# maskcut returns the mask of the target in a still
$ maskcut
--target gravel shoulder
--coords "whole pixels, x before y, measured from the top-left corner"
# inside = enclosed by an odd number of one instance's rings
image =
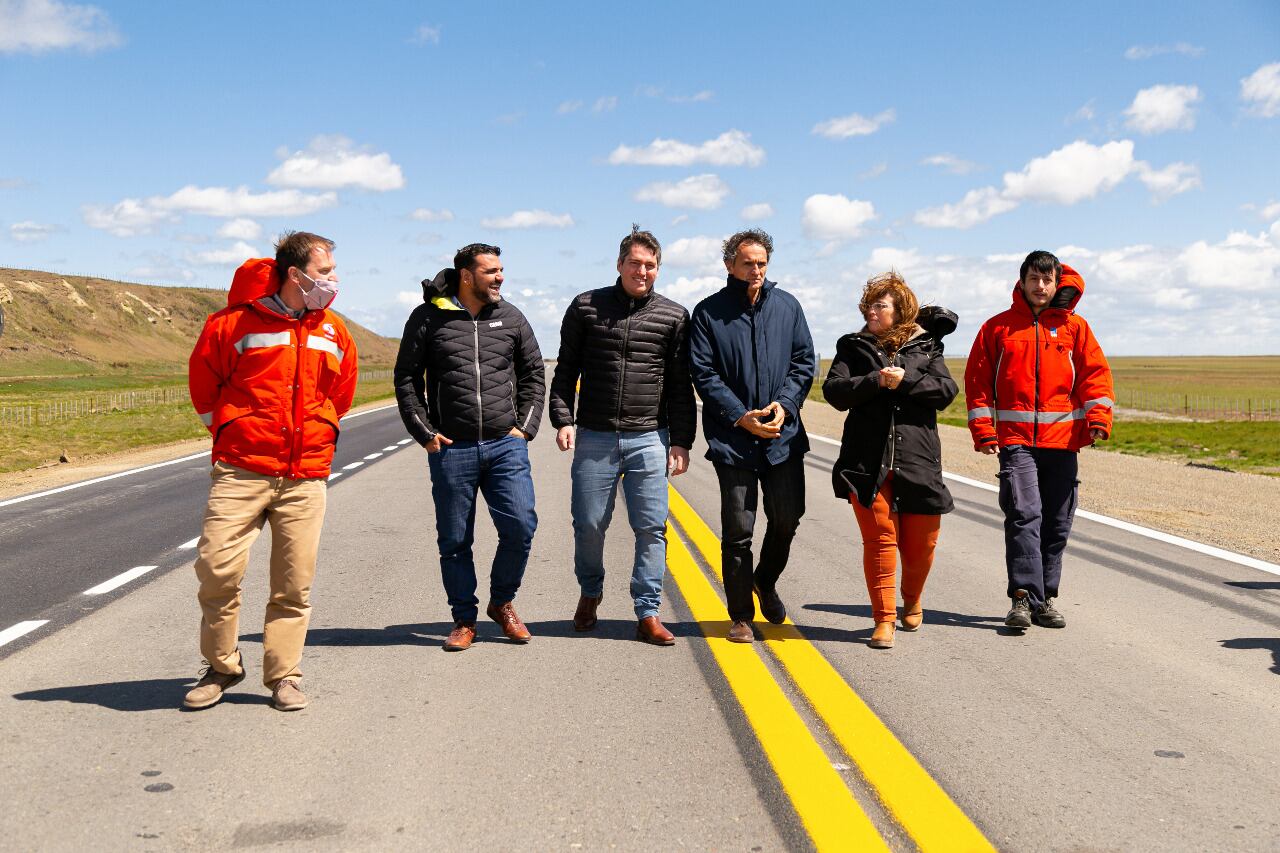
[[[1183,463],[1091,449],[1080,452],[1080,508],[1272,562],[1280,562],[1280,541],[1273,530],[1280,515],[1280,478],[1191,467]],[[967,429],[943,425],[939,427],[945,471],[995,485],[998,466],[995,458],[974,452]],[[845,415],[826,404],[809,401],[802,412],[807,430],[839,440]]]

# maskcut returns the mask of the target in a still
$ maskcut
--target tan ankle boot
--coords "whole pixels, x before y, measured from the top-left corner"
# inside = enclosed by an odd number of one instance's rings
[[[904,600],[903,612],[901,618],[902,630],[909,632],[913,632],[919,629],[923,620],[923,612],[920,600],[909,602]]]
[[[884,621],[876,624],[875,629],[869,642],[869,647],[877,649],[888,649],[894,646],[895,623],[892,621]]]

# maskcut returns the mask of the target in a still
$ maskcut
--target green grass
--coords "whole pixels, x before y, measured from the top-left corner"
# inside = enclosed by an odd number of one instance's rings
[[[1182,421],[1126,418],[1122,415],[1117,419],[1111,439],[1098,445],[1103,450],[1169,458],[1238,471],[1280,476],[1280,421]],[[1158,394],[1186,394],[1206,397],[1280,399],[1280,356],[1222,357],[1121,357],[1109,359],[1119,396],[1127,390]],[[948,368],[961,386],[959,397],[940,415],[939,422],[960,427],[968,426],[963,391],[964,359],[947,358]],[[810,393],[810,399],[824,400],[817,384]],[[821,366],[823,376],[831,365],[826,358]]]

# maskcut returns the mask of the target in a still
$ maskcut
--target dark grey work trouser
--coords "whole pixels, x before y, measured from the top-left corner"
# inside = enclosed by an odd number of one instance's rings
[[[1062,569],[1062,558],[1071,528],[1077,501],[1078,481],[1078,455],[1076,451],[1020,446],[1000,448],[999,504],[1005,515],[1004,525],[1009,598],[1020,588],[1027,592],[1033,608],[1058,595]]]

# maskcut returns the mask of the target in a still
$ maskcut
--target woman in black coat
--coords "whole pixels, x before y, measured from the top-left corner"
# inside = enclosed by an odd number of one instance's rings
[[[958,389],[944,362],[941,338],[956,328],[956,314],[937,307],[919,308],[916,297],[896,271],[873,277],[864,290],[859,307],[866,323],[862,330],[840,338],[836,356],[822,390],[827,401],[838,410],[847,412],[840,454],[832,474],[835,496],[851,502],[863,538],[865,574],[876,626],[869,644],[874,648],[892,648],[897,613],[895,581],[898,552],[902,558],[903,631],[916,631],[924,619],[920,602],[939,533],[941,515],[952,510],[953,502],[943,481],[936,417],[956,397]]]

